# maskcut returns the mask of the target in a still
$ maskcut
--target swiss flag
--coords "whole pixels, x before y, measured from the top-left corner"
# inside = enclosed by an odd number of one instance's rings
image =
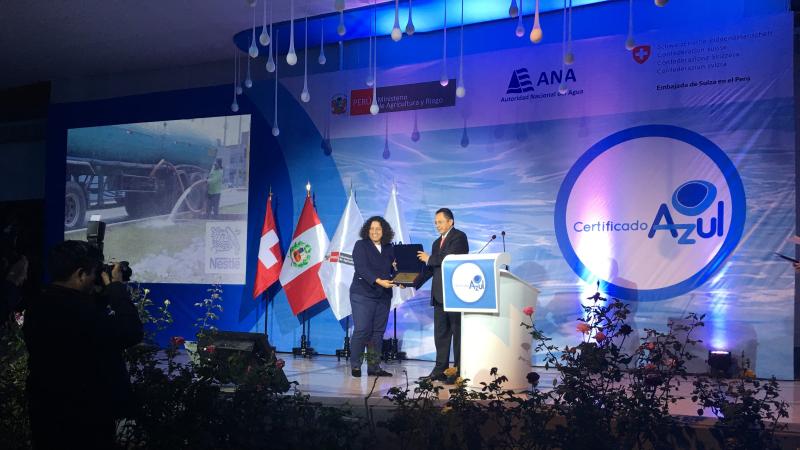
[[[293,314],[296,315],[327,298],[319,277],[319,271],[329,244],[329,240],[313,206],[310,194],[306,199],[299,219],[279,277]]]
[[[279,240],[276,230],[275,222],[271,204],[272,194],[270,194],[268,199],[260,243],[259,247],[257,269],[253,292],[253,298],[257,297],[273,284],[278,281],[282,266],[282,259],[280,251]]]

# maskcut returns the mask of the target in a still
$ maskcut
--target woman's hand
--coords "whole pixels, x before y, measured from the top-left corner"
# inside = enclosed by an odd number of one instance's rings
[[[375,283],[384,288],[390,288],[394,287],[394,285],[391,281],[378,278],[379,279],[376,279]]]

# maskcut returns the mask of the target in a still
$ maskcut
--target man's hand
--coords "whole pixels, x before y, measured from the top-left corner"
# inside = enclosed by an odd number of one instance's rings
[[[792,263],[793,266],[795,271],[796,272],[800,273],[800,263]]]
[[[426,252],[422,251],[418,251],[417,254],[418,259],[423,262],[427,264],[429,257],[429,256]]]
[[[107,286],[113,282],[123,282],[123,276],[121,267],[119,263],[113,263],[113,267],[111,277],[108,276],[107,272],[104,271],[100,274],[103,281],[104,286]]]
[[[113,263],[112,276],[111,275],[112,282],[123,282],[123,272],[120,264],[118,263]]]

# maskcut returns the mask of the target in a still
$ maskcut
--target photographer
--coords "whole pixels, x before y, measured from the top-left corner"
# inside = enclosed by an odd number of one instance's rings
[[[101,250],[85,241],[65,241],[54,247],[50,254],[49,269],[53,282],[36,298],[29,302],[23,330],[29,354],[29,373],[27,388],[34,448],[113,448],[115,439],[115,421],[130,409],[132,398],[129,376],[123,361],[123,350],[142,341],[142,325],[123,279],[121,267],[115,263],[110,275],[104,269]]]

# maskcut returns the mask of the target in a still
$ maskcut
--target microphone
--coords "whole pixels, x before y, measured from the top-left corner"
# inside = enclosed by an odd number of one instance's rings
[[[506,252],[505,239],[506,232],[503,230],[501,233],[503,249],[503,253],[505,253]],[[505,268],[507,271],[510,270],[509,264],[508,266],[506,263]]]
[[[495,238],[496,240],[496,235],[493,234],[490,238],[477,253],[478,254],[480,254]]]

